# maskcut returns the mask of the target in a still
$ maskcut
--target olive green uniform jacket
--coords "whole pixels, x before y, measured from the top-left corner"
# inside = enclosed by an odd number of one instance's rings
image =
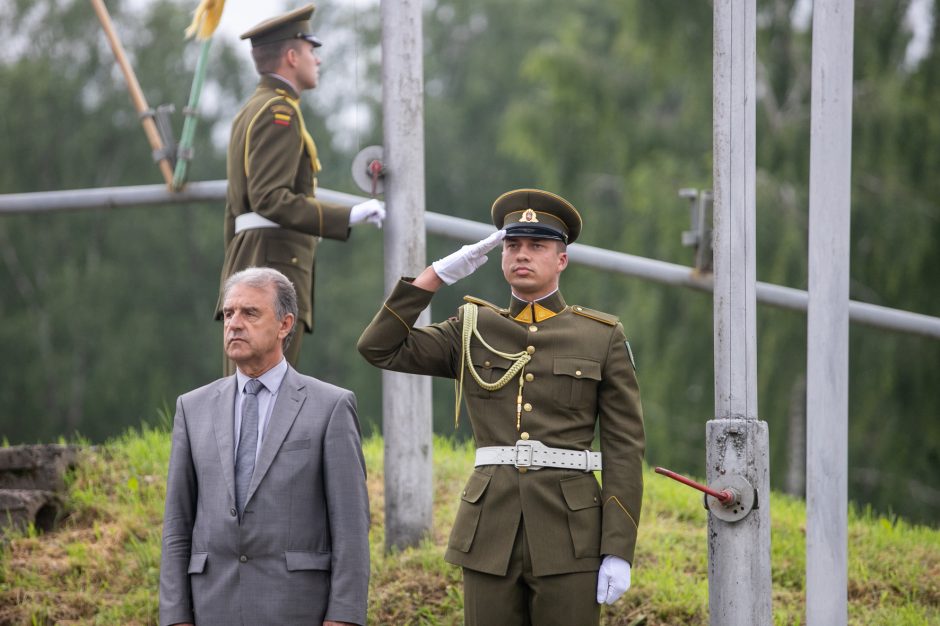
[[[632,358],[620,323],[615,317],[581,307],[567,307],[559,291],[537,303],[544,307],[533,320],[531,306],[513,297],[508,311],[469,297],[469,301],[478,303],[478,332],[493,349],[509,354],[528,350],[532,358],[525,368],[521,418],[517,431],[518,376],[497,391],[486,391],[465,371],[463,389],[476,446],[511,446],[520,438],[537,440],[550,447],[583,450],[591,448],[598,423],[603,465],[601,489],[592,473],[552,468],[524,471],[508,464],[476,467],[465,486],[445,557],[448,562],[488,574],[505,575],[520,520],[524,523],[534,576],[597,570],[602,555],[615,555],[633,563],[642,496],[642,463],[645,441],[639,390]],[[429,305],[433,294],[402,279],[360,338],[358,348],[368,361],[382,369],[460,379],[463,307],[454,319],[420,328],[413,327],[419,313]],[[474,337],[470,343],[471,361],[485,382],[497,381],[512,363],[492,353]],[[557,313],[545,320],[545,310]]]
[[[349,208],[315,200],[316,176],[319,166],[313,141],[305,141],[305,129],[296,91],[287,83],[271,75],[264,75],[254,93],[234,120],[228,152],[227,171],[228,182],[224,229],[225,253],[221,276],[221,286],[233,273],[249,267],[270,267],[281,271],[296,287],[300,318],[309,333],[313,328],[315,253],[319,236],[344,241],[349,237]],[[281,228],[257,228],[235,233],[235,217],[252,211],[278,224]],[[215,319],[221,319],[222,298],[221,289]]]

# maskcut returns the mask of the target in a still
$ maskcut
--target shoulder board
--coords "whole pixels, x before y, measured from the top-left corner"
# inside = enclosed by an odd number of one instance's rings
[[[619,322],[619,318],[613,315],[587,308],[582,306],[575,305],[571,307],[572,312],[578,315],[612,326],[616,326]]]
[[[502,315],[509,313],[507,310],[497,306],[485,300],[469,295],[465,295],[463,300],[477,305],[486,307]]]

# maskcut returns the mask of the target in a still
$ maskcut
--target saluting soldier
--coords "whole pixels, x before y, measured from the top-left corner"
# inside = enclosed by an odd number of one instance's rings
[[[377,200],[371,200],[351,207],[320,201],[315,196],[320,163],[315,142],[305,125],[299,102],[301,92],[318,86],[320,60],[316,49],[323,44],[311,32],[310,21],[315,8],[312,4],[262,22],[240,36],[251,40],[253,61],[261,78],[258,87],[233,122],[227,158],[228,189],[224,225],[225,256],[222,269],[221,286],[233,274],[248,267],[263,266],[279,269],[294,284],[299,302],[299,321],[307,334],[313,331],[314,277],[316,247],[320,237],[345,241],[349,237],[350,225],[367,222],[380,226],[385,215],[384,204]],[[285,352],[287,360],[295,367],[299,358],[302,334],[295,331]],[[224,358],[226,376],[234,372],[233,363]],[[221,289],[215,319],[221,319],[222,298]]]
[[[465,620],[468,625],[586,625],[599,623],[599,604],[613,602],[629,588],[642,496],[642,463],[645,439],[639,389],[632,354],[620,321],[612,315],[565,303],[558,282],[569,261],[565,247],[579,236],[582,224],[578,211],[560,196],[536,189],[519,189],[499,196],[490,210],[497,232],[430,265],[416,279],[401,279],[359,340],[358,349],[370,363],[384,369],[456,379],[465,400],[476,446],[475,469],[466,484],[444,558],[464,568]],[[471,274],[502,241],[502,272],[512,291],[508,309],[468,295],[456,318],[416,329],[414,323],[437,290]],[[590,451],[599,425],[600,451]],[[602,470],[602,488],[592,472]]]

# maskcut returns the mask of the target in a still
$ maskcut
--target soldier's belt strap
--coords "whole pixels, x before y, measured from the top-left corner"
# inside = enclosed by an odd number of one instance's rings
[[[518,440],[514,446],[499,446],[481,447],[476,450],[475,466],[494,465],[512,465],[518,468],[524,467],[534,470],[545,468],[573,469],[586,472],[602,470],[602,453],[588,450],[573,450],[549,447],[536,440]]]
[[[254,212],[249,212],[236,216],[235,221],[235,232],[236,234],[245,230],[261,228],[280,228],[279,224]]]

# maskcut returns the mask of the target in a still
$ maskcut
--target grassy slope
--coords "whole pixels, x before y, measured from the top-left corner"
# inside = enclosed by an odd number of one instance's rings
[[[165,432],[149,430],[134,432],[86,454],[70,488],[70,515],[58,530],[42,537],[29,532],[7,541],[0,552],[0,623],[153,624],[156,620],[161,521],[169,438]],[[372,508],[372,585],[369,614],[371,624],[461,624],[460,572],[442,561],[443,548],[456,506],[456,496],[473,461],[470,449],[439,438],[435,446],[435,506],[433,535],[421,547],[390,556],[383,555],[382,441],[373,437],[365,443]],[[604,609],[602,624],[707,624],[706,514],[695,492],[651,473],[646,476],[647,485],[633,587],[613,609]],[[849,623],[869,625],[940,624],[940,532],[852,512],[850,520]],[[804,507],[801,502],[776,494],[772,497],[774,614],[775,624],[801,624],[804,612]]]

